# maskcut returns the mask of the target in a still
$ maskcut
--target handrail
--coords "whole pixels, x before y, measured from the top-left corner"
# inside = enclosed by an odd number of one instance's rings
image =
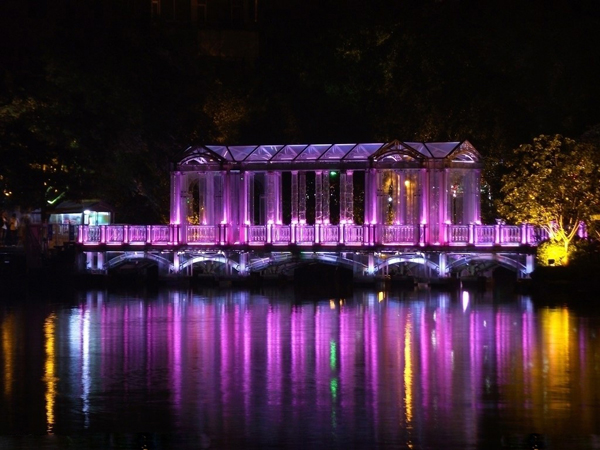
[[[76,241],[84,245],[146,245],[153,246],[176,245],[220,245],[237,246],[248,245],[259,246],[268,244],[305,246],[317,244],[326,245],[336,245],[340,244],[367,247],[378,245],[393,246],[420,246],[429,245],[474,246],[478,247],[493,246],[506,247],[524,245],[536,246],[548,237],[542,229],[528,224],[518,225],[506,225],[502,224],[490,225],[473,224],[465,225],[443,224],[445,242],[427,242],[426,225],[366,225],[344,224],[339,225],[323,224],[310,225],[300,224],[284,225],[278,224],[233,226],[224,224],[220,225],[142,225],[112,224],[110,225],[79,225],[75,232],[67,227],[56,225],[53,229],[53,241],[58,242]]]

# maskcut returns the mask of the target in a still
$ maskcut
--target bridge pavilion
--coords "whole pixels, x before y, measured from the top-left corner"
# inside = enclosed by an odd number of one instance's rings
[[[308,260],[351,267],[356,278],[395,274],[436,277],[482,274],[495,266],[504,266],[525,277],[533,270],[534,248],[541,237],[530,225],[481,224],[480,207],[482,158],[469,142],[393,142],[386,143],[255,145],[238,146],[206,145],[188,147],[171,169],[170,231],[143,233],[144,243],[159,245],[154,236],[178,248],[169,264],[170,273],[213,272],[242,276],[257,273],[264,275],[290,275],[297,266]]]
[[[264,276],[292,276],[295,268],[303,264],[317,262],[351,268],[357,280],[398,274],[429,278],[483,274],[498,266],[504,266],[524,278],[533,270],[534,248],[540,240],[539,232],[529,225],[482,224],[480,208],[482,157],[469,142],[402,142],[397,140],[387,143],[253,145],[242,146],[202,145],[189,147],[171,167],[170,224],[141,226],[114,225],[82,228],[79,241],[87,250],[86,270],[105,272],[123,262],[138,258],[157,261],[161,273],[176,276],[198,273],[229,277],[244,277],[254,273]]]

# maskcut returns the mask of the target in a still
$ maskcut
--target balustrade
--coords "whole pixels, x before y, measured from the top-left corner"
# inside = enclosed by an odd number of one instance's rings
[[[339,230],[339,226],[335,225],[322,225],[320,228],[320,239],[321,243],[326,244],[335,244],[339,243],[339,236],[340,238]]]
[[[364,240],[364,229],[362,225],[344,225],[344,242],[348,245],[358,244],[362,244]]]
[[[448,239],[449,243],[454,244],[469,244],[469,236],[470,234],[468,225],[447,225],[448,235]]]
[[[144,225],[130,225],[128,228],[128,242],[131,244],[143,244],[147,242],[147,227]]]
[[[216,226],[208,225],[188,225],[187,228],[187,243],[192,244],[216,244],[218,236],[218,231]]]
[[[519,245],[521,242],[521,236],[522,228],[518,226],[502,225],[498,228],[500,228],[500,244],[511,245]]]
[[[125,225],[112,225],[107,227],[106,232],[106,244],[120,244],[126,242],[125,237]]]
[[[383,226],[382,235],[382,243],[387,245],[396,244],[410,244],[414,245],[418,243],[418,232],[417,234],[418,226],[416,225],[387,225]]]
[[[251,245],[254,244],[262,244],[267,242],[267,231],[265,225],[260,225],[256,226],[248,226],[248,241]]]
[[[269,225],[245,226],[245,243],[251,245],[263,245],[269,243],[277,245],[288,245],[294,243],[301,245],[311,245],[317,243],[325,245],[335,245],[339,244],[367,246],[380,244],[405,246],[426,245],[423,225],[356,225],[352,224],[332,225]],[[180,227],[172,225],[126,225],[117,224],[92,226],[82,225],[72,231],[67,227],[53,229],[52,242],[74,241],[77,237],[79,243],[90,245],[102,244],[115,245],[166,245],[179,243],[213,245],[228,243],[231,228],[224,226],[200,225],[188,225],[183,228],[186,240],[179,240],[177,232]],[[504,246],[537,245],[548,237],[544,230],[528,225],[461,225],[445,224],[446,245]]]
[[[291,227],[288,225],[277,225],[273,227],[272,242],[275,244],[289,244],[291,241]]]
[[[153,225],[150,227],[151,233],[151,242],[155,244],[167,244],[171,241],[171,237],[170,228],[168,225]]]
[[[496,226],[490,225],[478,225],[474,227],[475,231],[474,243],[477,245],[493,245],[495,242],[495,236]]]
[[[308,225],[301,225],[296,228],[296,242],[299,244],[311,244],[315,242],[315,227]]]

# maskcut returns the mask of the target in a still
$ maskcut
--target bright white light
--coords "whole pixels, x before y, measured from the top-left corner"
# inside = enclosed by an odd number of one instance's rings
[[[467,309],[470,299],[468,291],[463,291],[462,296],[463,313]]]

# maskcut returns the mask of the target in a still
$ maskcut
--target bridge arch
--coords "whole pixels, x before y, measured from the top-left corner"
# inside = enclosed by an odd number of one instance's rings
[[[192,266],[196,263],[201,262],[213,262],[220,263],[233,269],[238,272],[240,271],[240,264],[233,260],[222,254],[213,254],[209,255],[200,255],[192,256],[179,265],[179,271],[182,271]]]
[[[134,252],[124,252],[107,260],[106,265],[107,270],[114,269],[125,262],[135,260],[145,260],[157,263],[159,268],[165,268],[168,272],[172,272],[174,269],[173,263],[167,258],[158,253]]]
[[[287,270],[293,269],[311,262],[315,262],[344,267],[353,270],[361,271],[367,268],[367,265],[359,261],[347,258],[341,254],[333,253],[328,253],[317,252],[313,253],[301,253],[297,255],[290,253],[279,255],[263,257],[254,259],[248,266],[249,270],[253,272],[264,270],[270,267],[279,266],[285,266]]]
[[[486,261],[493,262],[500,266],[522,275],[527,274],[527,266],[515,259],[508,256],[497,254],[473,254],[471,255],[465,255],[448,264],[448,271],[451,272],[461,270],[472,262],[481,261]]]
[[[375,267],[376,272],[386,267],[390,267],[394,265],[406,262],[414,263],[419,264],[425,267],[428,267],[437,272],[439,271],[439,265],[436,263],[428,259],[423,255],[414,255],[410,256],[404,255],[403,256],[397,255],[389,258],[385,260],[380,264]]]

